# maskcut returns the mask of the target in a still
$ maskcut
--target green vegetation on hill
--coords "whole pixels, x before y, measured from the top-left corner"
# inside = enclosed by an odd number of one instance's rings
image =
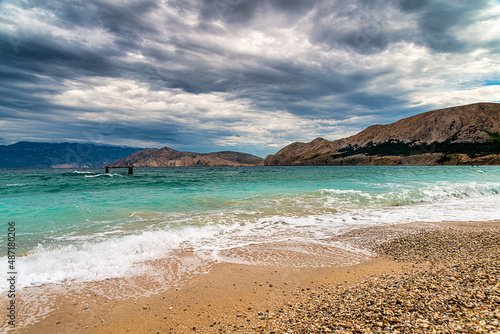
[[[494,154],[500,154],[500,137],[497,133],[495,138],[493,135],[490,141],[482,143],[453,143],[449,140],[444,142],[435,142],[430,144],[406,143],[395,140],[389,142],[378,144],[369,143],[365,146],[361,147],[355,146],[349,146],[339,150],[339,153],[331,156],[334,158],[346,157],[358,154],[364,154],[370,156],[385,156],[394,155],[407,156],[419,154],[430,153],[459,154],[466,154],[472,158]]]
[[[487,131],[484,131],[491,137],[489,141],[493,143],[500,143],[500,133],[491,132]]]

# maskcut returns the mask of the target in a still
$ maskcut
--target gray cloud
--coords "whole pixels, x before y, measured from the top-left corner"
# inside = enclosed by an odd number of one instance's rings
[[[500,65],[496,59],[500,43],[495,27],[500,21],[500,4],[492,0],[469,1],[405,0],[379,1],[241,0],[105,1],[17,1],[0,2],[0,129],[6,142],[29,138],[91,140],[112,143],[128,143],[158,146],[169,144],[193,150],[201,149],[254,146],[254,151],[272,153],[277,147],[294,140],[309,140],[319,135],[332,139],[351,134],[376,121],[387,122],[436,107],[443,107],[454,101],[466,103],[493,99],[498,87],[481,83],[494,81],[498,77]],[[90,139],[84,135],[99,128],[103,121],[114,123],[113,132]],[[356,119],[356,124],[344,123],[348,119]]]
[[[466,0],[458,1],[407,0],[393,1],[367,1],[359,0],[347,3],[337,1],[325,4],[323,10],[317,12],[315,20],[323,23],[312,28],[311,35],[315,42],[322,43],[332,48],[346,46],[359,53],[371,53],[384,51],[393,43],[404,41],[424,45],[438,52],[465,52],[475,48],[488,47],[488,43],[481,44],[468,41],[460,41],[453,28],[462,28],[476,23],[485,19],[481,12],[491,7],[492,1],[484,0],[471,2]],[[415,25],[409,25],[412,21]]]

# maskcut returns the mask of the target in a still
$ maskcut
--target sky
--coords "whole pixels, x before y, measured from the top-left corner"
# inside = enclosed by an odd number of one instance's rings
[[[0,144],[11,144],[21,140],[44,142],[85,142],[142,147],[169,147],[184,151],[205,152],[225,150],[241,151],[264,157],[295,141],[310,141],[317,137],[333,140],[353,135],[370,125],[391,123],[399,119],[430,110],[479,102],[500,102],[500,0],[463,0],[445,1],[423,0],[150,0],[63,0],[0,0]]]

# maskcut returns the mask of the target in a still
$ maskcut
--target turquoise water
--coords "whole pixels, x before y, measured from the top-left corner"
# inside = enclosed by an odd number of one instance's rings
[[[288,239],[316,242],[353,228],[412,221],[479,220],[500,219],[500,167],[392,167],[386,167],[234,167],[200,168],[134,168],[134,175],[127,175],[125,170],[114,170],[107,176],[102,169],[52,169],[0,170],[0,215],[4,221],[16,221],[17,254],[28,254],[18,260],[22,270],[21,285],[33,285],[68,280],[97,280],[126,275],[136,263],[166,257],[175,249],[225,249],[267,240],[269,242]],[[7,230],[1,234],[4,255]]]

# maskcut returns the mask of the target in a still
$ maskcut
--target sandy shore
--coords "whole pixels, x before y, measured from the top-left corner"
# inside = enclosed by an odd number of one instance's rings
[[[50,306],[45,318],[23,327],[21,314],[16,332],[41,333],[67,333],[71,332],[100,333],[192,333],[267,332],[271,333],[372,332],[389,333],[398,332],[488,332],[499,333],[500,324],[500,221],[477,223],[408,224],[357,230],[341,236],[337,239],[379,253],[378,257],[368,257],[353,266],[314,268],[293,268],[245,265],[222,263],[214,265],[209,273],[197,276],[188,284],[140,298],[114,299],[94,293],[96,285],[105,285],[105,282],[89,284],[85,295],[66,289],[64,294],[46,301]]]

